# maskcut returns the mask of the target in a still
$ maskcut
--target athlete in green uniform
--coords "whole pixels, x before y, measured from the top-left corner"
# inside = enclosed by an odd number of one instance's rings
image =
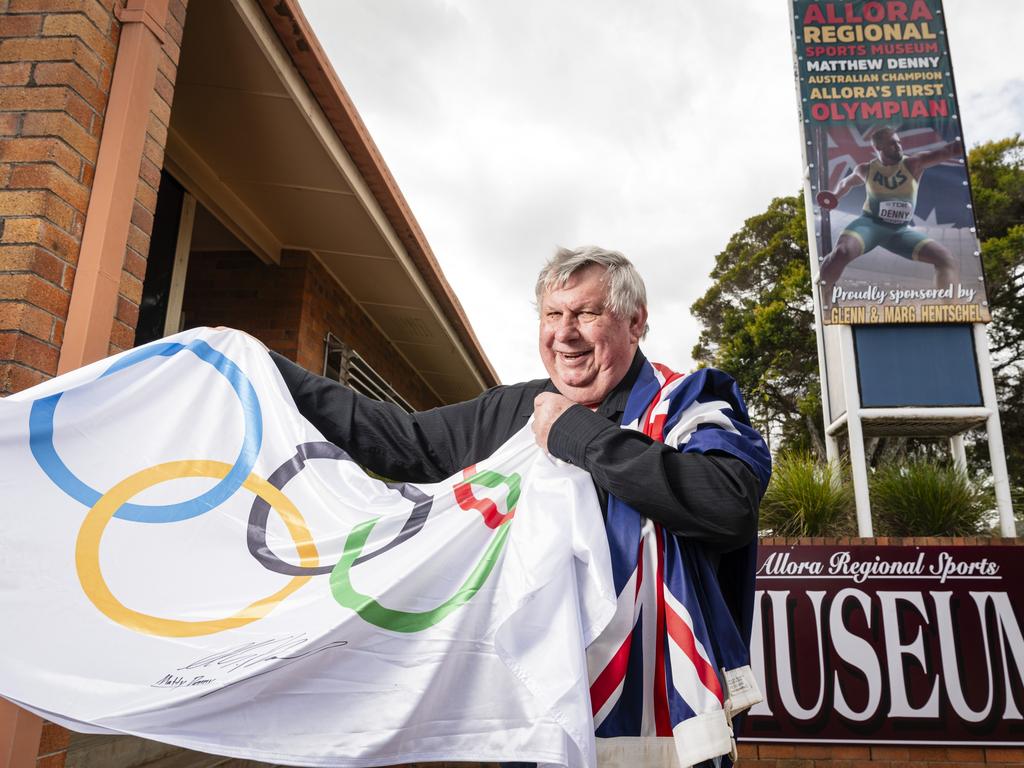
[[[820,271],[821,282],[828,284],[835,283],[849,263],[877,246],[881,246],[905,258],[931,264],[935,267],[937,288],[959,282],[959,265],[957,260],[943,245],[911,227],[921,176],[927,168],[958,157],[962,153],[959,139],[940,148],[912,155],[904,155],[899,137],[894,129],[886,127],[876,131],[871,138],[877,157],[856,167],[853,173],[842,179],[833,192],[821,191],[816,200],[824,208],[832,210],[841,198],[856,186],[866,185],[866,197],[862,215],[850,223],[842,232],[834,249],[823,260]]]

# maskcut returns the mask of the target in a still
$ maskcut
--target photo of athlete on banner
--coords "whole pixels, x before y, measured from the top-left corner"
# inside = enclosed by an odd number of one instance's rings
[[[904,154],[899,134],[892,127],[882,126],[871,134],[876,157],[858,165],[831,191],[820,191],[816,198],[821,207],[830,211],[836,208],[840,199],[857,186],[865,186],[863,213],[844,228],[835,247],[823,260],[821,266],[821,281],[831,284],[836,283],[849,263],[878,246],[904,258],[933,265],[935,269],[935,287],[940,288],[959,281],[959,264],[947,248],[913,225],[919,186],[924,171],[932,166],[957,159],[961,153],[961,142],[957,139],[937,148],[910,155]]]
[[[982,272],[971,212],[963,147],[953,121],[935,121],[934,127],[901,128],[897,123],[844,124],[818,128],[819,157],[824,156],[815,186],[821,301],[825,322],[907,322],[987,320]],[[947,308],[959,305],[968,305],[956,312]],[[929,305],[944,309],[928,310]]]

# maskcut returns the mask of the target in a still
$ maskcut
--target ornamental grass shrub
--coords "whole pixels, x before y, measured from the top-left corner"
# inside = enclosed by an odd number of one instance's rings
[[[763,533],[780,536],[836,536],[853,535],[856,529],[852,487],[847,480],[844,469],[817,460],[808,453],[791,453],[779,455],[775,460],[771,482],[762,500],[760,511],[760,527]]]
[[[878,467],[869,480],[872,511],[877,535],[893,536],[961,536],[978,534],[986,530],[993,504],[990,492],[953,467],[926,460],[918,460]]]

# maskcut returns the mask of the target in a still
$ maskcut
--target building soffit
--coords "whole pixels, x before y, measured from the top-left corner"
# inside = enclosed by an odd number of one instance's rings
[[[167,145],[167,167],[236,238],[265,261],[279,261],[281,249],[311,250],[396,348],[444,403],[465,399],[498,382],[497,378],[405,201],[300,11],[292,3],[255,0],[206,0],[189,8]]]

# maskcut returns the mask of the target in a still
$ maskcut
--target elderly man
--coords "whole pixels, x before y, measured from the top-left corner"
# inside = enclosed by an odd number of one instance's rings
[[[638,347],[647,330],[646,291],[633,265],[619,253],[590,247],[573,250],[560,249],[542,270],[536,285],[540,355],[550,378],[494,388],[470,401],[409,415],[395,405],[367,400],[337,383],[310,374],[278,355],[273,356],[301,412],[329,439],[342,445],[356,460],[377,473],[404,481],[439,481],[487,457],[531,420],[537,443],[550,454],[590,472],[605,516],[617,599],[616,615],[588,651],[594,720],[601,759],[638,766],[689,765],[729,754],[735,744],[729,716],[760,700],[749,666],[757,511],[771,468],[765,443],[751,427],[736,384],[723,373],[707,369],[685,377],[648,362]],[[668,657],[680,651],[690,660],[670,663]]]
[[[574,250],[560,249],[543,269],[535,287],[540,320],[539,353],[550,378],[494,388],[470,401],[409,415],[395,405],[368,400],[334,381],[310,374],[279,355],[272,353],[300,412],[330,440],[341,445],[362,465],[386,477],[413,482],[437,482],[487,457],[534,416],[533,428],[538,444],[553,455],[590,472],[605,513],[611,496],[635,508],[640,514],[712,552],[727,552],[747,544],[755,537],[759,499],[767,479],[754,474],[758,468],[728,450],[682,451],[633,429],[620,428],[631,392],[649,364],[638,346],[647,329],[646,289],[630,261],[617,252],[588,247]],[[733,403],[733,413],[746,422],[742,403]],[[703,426],[714,428],[717,420],[710,417]]]

